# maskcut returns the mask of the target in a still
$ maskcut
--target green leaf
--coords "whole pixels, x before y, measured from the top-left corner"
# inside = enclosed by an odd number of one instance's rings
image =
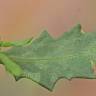
[[[6,41],[8,42],[4,41],[0,41],[0,47],[8,47],[17,46],[21,46],[30,45],[28,44],[32,43],[32,38],[29,38],[31,39],[20,41],[10,42]]]
[[[42,32],[40,36],[35,38],[32,43],[32,44],[28,46],[18,47],[14,47],[6,52],[3,53],[4,56],[7,57],[8,60],[13,60],[11,61],[15,63],[15,65],[18,65],[17,69],[19,68],[20,74],[16,74],[15,75],[15,70],[8,71],[14,75],[16,80],[18,80],[21,78],[28,78],[36,82],[42,86],[52,91],[55,84],[60,78],[65,78],[71,80],[69,79],[76,78],[87,78],[94,79],[96,78],[96,74],[94,70],[94,68],[96,61],[96,32],[82,32],[81,29],[81,25],[79,24],[73,28],[69,32],[65,32],[62,36],[56,39],[52,38],[47,31]],[[7,70],[10,69],[6,63],[6,61],[0,58],[2,62],[5,66],[7,65]],[[20,70],[21,68],[21,72]],[[16,72],[18,73],[17,71]]]

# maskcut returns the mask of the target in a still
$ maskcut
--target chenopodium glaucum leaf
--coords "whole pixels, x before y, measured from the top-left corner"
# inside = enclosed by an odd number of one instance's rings
[[[13,74],[16,80],[18,80],[21,78],[28,78],[36,82],[42,86],[52,91],[55,84],[57,80],[58,80],[61,78],[71,79],[72,78],[86,78],[95,79],[96,77],[96,73],[94,72],[94,68],[96,61],[96,32],[83,32],[80,24],[79,24],[74,27],[69,32],[65,32],[62,36],[56,39],[52,38],[47,31],[42,32],[40,36],[35,38],[32,43],[28,46],[16,47],[14,47],[3,53],[10,58],[10,60],[18,65],[18,67],[16,67],[15,66],[14,71],[12,74]],[[2,65],[3,63],[7,63],[3,60]],[[7,65],[7,70],[8,70],[10,66],[8,67]],[[15,70],[17,68],[18,70]],[[11,73],[10,70],[9,72]],[[15,72],[15,71],[16,71],[16,75]],[[6,67],[6,64],[5,65]]]

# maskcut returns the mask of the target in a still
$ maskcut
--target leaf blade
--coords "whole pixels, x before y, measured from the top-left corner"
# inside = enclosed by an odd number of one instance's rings
[[[94,61],[95,64],[96,59],[95,61],[96,55],[95,56],[96,50],[95,51],[96,46],[96,42],[95,41],[96,33],[82,33],[81,30],[81,26],[79,23],[78,25],[68,32],[64,33],[64,35],[57,39],[53,39],[48,33],[47,31],[44,31],[40,36],[35,39],[34,40],[31,45],[27,46],[20,47],[16,47],[6,52],[6,53],[12,60],[18,64],[23,71],[23,76],[22,74],[20,78],[28,78],[36,82],[42,86],[50,90],[53,90],[53,88],[55,85],[56,81],[60,79],[60,78],[64,78],[69,79],[78,77],[81,78],[86,78],[95,79],[96,77],[93,70],[93,65],[92,67],[91,61]]]

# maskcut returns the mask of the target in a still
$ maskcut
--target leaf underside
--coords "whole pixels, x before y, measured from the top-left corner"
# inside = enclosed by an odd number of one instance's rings
[[[23,71],[23,73],[19,76],[15,76],[15,79],[18,80],[21,78],[28,78],[36,82],[42,86],[52,91],[55,84],[60,78],[72,79],[73,78],[84,78],[95,79],[96,77],[96,73],[94,72],[94,68],[96,61],[96,32],[82,32],[81,29],[82,29],[80,24],[79,24],[74,27],[69,32],[65,32],[62,36],[56,39],[52,38],[47,31],[42,32],[40,36],[33,40],[32,44],[28,46],[16,47],[14,47],[5,52],[7,56],[8,56],[17,64],[18,64]]]

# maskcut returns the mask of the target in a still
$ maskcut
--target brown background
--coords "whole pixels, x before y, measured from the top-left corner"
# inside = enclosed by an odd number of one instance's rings
[[[84,31],[89,32],[96,31],[96,10],[95,12],[96,5],[96,1],[94,0],[0,0],[0,35],[2,39],[3,40],[7,40],[11,41],[18,40],[35,36],[34,37],[44,30],[47,29],[52,36],[57,38],[58,36],[62,35],[62,33],[68,30],[78,23],[81,23],[82,27]],[[15,82],[14,78],[10,74],[5,71],[4,66],[0,65],[0,96],[96,96],[96,80],[79,79],[75,79],[70,82],[67,80],[63,79],[58,81],[55,87],[53,92],[49,92],[49,91],[28,79],[23,79],[17,82]]]

